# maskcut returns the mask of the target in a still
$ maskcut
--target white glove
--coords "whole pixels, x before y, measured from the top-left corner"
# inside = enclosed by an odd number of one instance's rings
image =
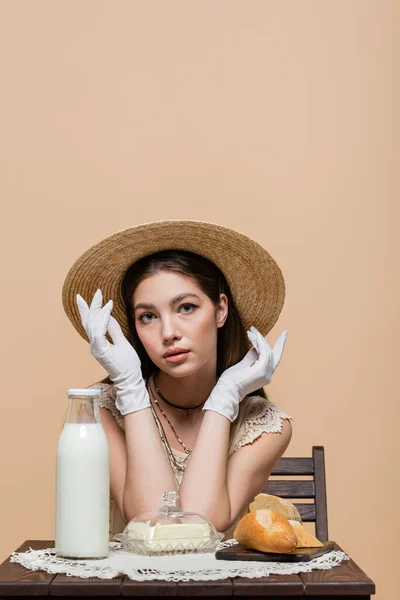
[[[112,299],[102,308],[102,293],[99,288],[93,297],[91,304],[89,308],[85,300],[77,293],[76,299],[83,326],[89,338],[91,353],[109,374],[116,387],[116,405],[122,415],[137,411],[151,406],[148,393],[142,376],[140,360],[135,350],[125,337],[119,324],[111,314],[113,303]],[[108,341],[106,337],[107,330],[111,337],[113,344]]]
[[[287,336],[286,330],[280,335],[272,351],[266,340],[258,330],[253,325],[247,333],[249,340],[254,346],[241,361],[224,371],[218,380],[202,410],[212,410],[224,416],[232,422],[237,418],[240,401],[248,394],[257,390],[270,382],[273,374],[281,359]]]

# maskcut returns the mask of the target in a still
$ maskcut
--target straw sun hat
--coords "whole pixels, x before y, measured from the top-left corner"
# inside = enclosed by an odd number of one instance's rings
[[[280,269],[275,261],[263,247],[246,236],[231,229],[207,222],[188,220],[167,220],[143,224],[120,231],[104,239],[84,252],[71,267],[64,281],[62,292],[62,301],[65,312],[79,334],[88,342],[87,336],[82,324],[75,297],[78,293],[90,304],[97,289],[101,289],[103,296],[103,305],[111,299],[113,300],[113,315],[119,323],[125,336],[128,337],[128,324],[121,292],[121,284],[127,268],[141,258],[158,251],[171,249],[191,251],[211,260],[223,273],[230,287],[233,298],[246,331],[252,324],[265,336],[273,327],[283,307],[285,291],[284,280]]]

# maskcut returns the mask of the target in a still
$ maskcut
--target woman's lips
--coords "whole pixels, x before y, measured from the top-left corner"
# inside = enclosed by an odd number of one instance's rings
[[[169,362],[176,363],[184,362],[187,358],[190,352],[191,351],[187,351],[187,352],[176,354],[170,355],[166,357],[165,356],[165,360]]]

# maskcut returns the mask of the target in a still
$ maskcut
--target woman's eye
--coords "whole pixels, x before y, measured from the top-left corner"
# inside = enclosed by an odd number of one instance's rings
[[[139,321],[140,321],[144,323],[149,322],[145,317],[150,317],[154,316],[150,313],[145,313],[141,315],[140,314]]]
[[[193,309],[198,308],[195,305],[188,303],[181,305],[180,309],[185,308]],[[192,312],[192,310],[186,311],[188,310],[184,310],[185,314],[187,312]]]

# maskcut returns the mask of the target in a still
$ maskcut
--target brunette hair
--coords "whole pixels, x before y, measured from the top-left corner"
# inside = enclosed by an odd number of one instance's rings
[[[227,295],[228,301],[228,314],[224,325],[217,330],[217,360],[216,371],[218,377],[229,367],[239,362],[249,350],[249,342],[240,316],[235,304],[228,284],[223,274],[215,264],[203,256],[184,250],[163,250],[144,257],[131,265],[127,270],[121,284],[121,291],[125,306],[127,316],[129,332],[128,339],[138,354],[141,364],[142,375],[145,380],[158,369],[148,355],[137,334],[133,308],[133,294],[140,282],[160,271],[170,271],[190,277],[209,298],[216,305],[219,301],[221,292]],[[252,395],[258,395],[267,398],[263,388],[253,391]],[[112,381],[108,378],[102,381]]]

